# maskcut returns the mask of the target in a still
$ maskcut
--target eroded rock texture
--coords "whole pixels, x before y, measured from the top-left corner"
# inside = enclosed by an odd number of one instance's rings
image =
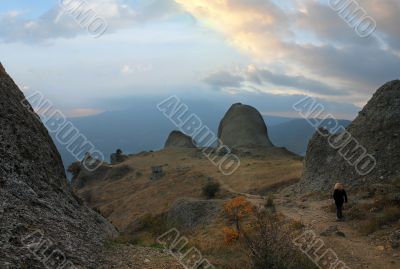
[[[351,134],[351,139],[348,139],[349,136],[333,135],[326,130],[321,130],[314,135],[309,144],[305,161],[305,170],[303,179],[301,183],[302,188],[313,191],[331,189],[335,182],[342,182],[346,184],[355,186],[367,183],[384,183],[400,175],[400,80],[395,80],[387,83],[380,88],[347,129],[345,134]],[[377,161],[374,167],[371,155]]]
[[[117,234],[116,229],[102,217],[82,204],[71,192],[66,179],[63,165],[59,154],[47,131],[30,106],[21,104],[25,97],[0,64],[0,232],[0,268],[45,268],[44,260],[51,255],[53,250],[57,249],[66,256],[60,258],[58,264],[67,260],[78,267],[97,268],[99,265],[97,261],[106,238]],[[45,253],[41,253],[47,247],[31,244],[31,250],[26,249],[26,244],[38,242],[32,239],[22,240],[27,236],[35,232],[36,238],[46,243],[49,248]],[[56,262],[53,257],[46,262]],[[36,250],[37,257],[31,252]]]

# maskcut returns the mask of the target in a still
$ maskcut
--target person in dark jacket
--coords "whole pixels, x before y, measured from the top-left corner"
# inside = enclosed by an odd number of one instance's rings
[[[343,204],[348,202],[346,191],[344,189],[343,185],[340,183],[336,183],[334,189],[333,198],[335,201],[336,206],[337,210],[337,220],[342,220],[343,218],[342,210],[343,206]]]

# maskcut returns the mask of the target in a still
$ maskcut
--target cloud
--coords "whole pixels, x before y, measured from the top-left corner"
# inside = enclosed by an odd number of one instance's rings
[[[288,30],[289,26],[289,19],[283,11],[271,1],[252,0],[248,1],[232,0],[220,1],[204,0],[206,1],[196,0],[176,0],[186,10],[200,20],[205,20],[207,24],[226,35],[230,42],[236,46],[255,55],[259,55],[265,58],[272,58],[279,57],[282,51],[282,37],[292,35]],[[265,51],[264,48],[270,48]]]
[[[41,42],[61,38],[73,38],[80,35],[87,35],[91,27],[96,28],[95,23],[90,27],[90,23],[98,17],[97,23],[102,20],[107,27],[104,33],[111,33],[124,28],[134,27],[150,20],[164,19],[170,15],[179,11],[178,6],[171,0],[147,1],[141,0],[134,6],[121,3],[119,0],[62,0],[55,2],[59,3],[38,17],[33,19],[26,19],[24,13],[17,11],[8,12],[0,15],[0,41],[7,42],[24,42],[28,43],[37,42]]]
[[[346,22],[342,19],[337,11],[332,10],[330,6],[316,3],[313,1],[303,1],[302,6],[304,12],[295,13],[295,20],[294,25],[296,29],[306,31],[314,35],[322,43],[326,43],[338,45],[348,45],[353,44],[375,46],[379,46],[378,40],[375,38],[361,38],[356,34],[354,29],[348,26]]]
[[[240,87],[242,82],[244,82],[244,78],[242,76],[238,75],[231,74],[230,72],[226,71],[219,71],[209,75],[203,79],[204,80],[202,81],[211,86],[215,89],[231,87]]]
[[[387,0],[383,1],[375,0],[369,0],[367,1],[363,1],[362,3],[376,21],[378,26],[378,34],[386,43],[389,47],[400,52],[400,26],[399,28],[400,20],[399,16],[400,12],[400,2],[397,0]]]
[[[247,89],[247,91],[264,92],[268,92],[268,89],[279,87],[292,90],[291,92],[296,94],[300,92],[306,93],[317,96],[333,96],[348,95],[345,89],[334,88],[327,84],[317,80],[307,78],[301,75],[287,74],[280,72],[276,73],[264,68],[259,68],[254,65],[250,65],[241,70],[237,70],[233,73],[223,70],[210,74],[202,80],[204,82],[213,88],[213,89],[220,90],[234,94],[238,93],[240,89]]]
[[[271,0],[251,0],[247,1],[233,0],[216,1],[210,0],[176,0],[186,10],[201,21],[220,32],[225,36],[228,42],[250,55],[259,68],[272,71],[263,71],[265,81],[273,84],[294,88],[324,95],[342,95],[356,103],[365,103],[371,95],[373,90],[387,81],[398,78],[400,74],[400,54],[398,50],[400,43],[400,32],[399,2],[395,0],[382,1],[374,0],[360,1],[360,5],[378,22],[377,31],[370,38],[362,38],[340,18],[339,14],[328,6],[328,0],[289,0],[284,4]],[[345,90],[349,94],[342,94]]]
[[[124,75],[128,75],[132,73],[133,71],[132,67],[127,64],[125,64],[121,69],[121,73]]]
[[[278,73],[274,73],[266,69],[256,69],[256,67],[250,68],[247,74],[249,80],[263,86],[264,83],[269,83],[278,86],[288,87],[302,90],[308,93],[320,95],[324,96],[335,95],[347,95],[346,92],[336,88],[333,88],[327,84],[317,80],[307,78],[301,75],[293,75]]]
[[[141,73],[152,71],[153,67],[151,64],[146,64],[144,65],[140,64],[134,65],[124,64],[121,69],[121,74],[126,75],[130,75],[136,72]]]
[[[318,46],[300,47],[294,48],[291,55],[295,58],[298,63],[312,71],[315,74],[326,77],[332,77],[349,82],[349,84],[356,87],[363,86],[372,87],[381,85],[390,80],[398,78],[400,74],[398,70],[400,70],[400,58],[390,51],[378,49],[374,47],[362,46],[349,46],[338,48],[328,45],[324,46]]]

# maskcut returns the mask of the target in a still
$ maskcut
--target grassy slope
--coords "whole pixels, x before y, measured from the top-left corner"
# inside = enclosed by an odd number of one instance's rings
[[[220,182],[225,187],[235,192],[251,192],[257,190],[262,190],[296,180],[300,179],[302,168],[302,161],[297,157],[278,149],[267,154],[253,156],[241,157],[241,164],[238,170],[231,176],[225,176],[198,149],[170,149],[157,152],[132,156],[122,164],[112,166],[112,179],[96,181],[96,178],[88,185],[78,191],[79,195],[89,202],[89,206],[97,208],[123,232],[134,220],[145,213],[158,214],[166,211],[176,199],[184,197],[200,198],[202,188],[210,178]],[[151,181],[151,167],[155,165],[164,165],[165,176],[157,181]],[[222,198],[230,195],[225,191],[220,194]]]

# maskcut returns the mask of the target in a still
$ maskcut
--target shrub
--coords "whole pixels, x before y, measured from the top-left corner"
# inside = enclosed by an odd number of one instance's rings
[[[251,268],[256,269],[263,269],[267,268],[276,269],[295,269],[299,268],[306,269],[317,269],[317,266],[297,249],[293,243],[290,234],[292,234],[293,226],[300,229],[301,223],[297,223],[293,225],[287,223],[281,216],[270,211],[258,211],[253,208],[251,203],[243,196],[239,196],[225,203],[225,214],[229,221],[233,222],[233,227],[227,227],[223,228],[225,243],[230,243],[237,241],[244,250],[251,260]]]
[[[67,172],[71,173],[74,179],[75,178],[76,178],[79,174],[81,170],[81,163],[79,161],[75,161],[77,162],[73,162],[67,169]]]
[[[239,233],[234,229],[230,227],[225,227],[223,228],[224,236],[224,240],[226,244],[230,244],[239,239]]]
[[[216,194],[220,191],[220,184],[216,182],[208,182],[203,188],[203,195],[210,199],[214,198]]]
[[[353,207],[350,207],[346,214],[347,218],[350,220],[360,220],[365,219],[365,213],[360,207],[356,206],[351,206]]]
[[[389,207],[385,207],[382,215],[379,219],[379,223],[382,225],[388,224],[392,222],[394,222],[400,219],[400,208],[396,206],[391,206]]]
[[[400,177],[398,177],[393,180],[393,185],[397,187],[398,188],[400,188]]]
[[[380,228],[379,225],[378,220],[377,222],[376,218],[372,218],[367,220],[362,221],[358,224],[359,232],[363,235],[368,235],[375,232]]]
[[[396,206],[389,206],[384,208],[383,212],[367,220],[363,221],[358,225],[360,233],[363,235],[368,235],[375,232],[381,228],[384,225],[391,224],[389,223],[395,222],[400,219],[400,208]]]
[[[269,196],[267,199],[266,204],[265,202],[265,207],[268,208],[273,208],[274,206],[274,202],[273,197]]]
[[[278,215],[267,211],[265,212],[259,212],[255,214],[255,219],[252,224],[253,231],[245,236],[244,244],[247,249],[252,259],[252,269],[259,269],[272,268],[281,269],[295,269],[299,268],[306,269],[317,269],[317,266],[297,249],[293,243],[290,235],[292,232],[290,226],[285,225],[285,221],[281,219]]]
[[[300,230],[304,228],[306,226],[301,222],[303,221],[297,220],[293,220],[290,225],[291,229],[296,230]]]

